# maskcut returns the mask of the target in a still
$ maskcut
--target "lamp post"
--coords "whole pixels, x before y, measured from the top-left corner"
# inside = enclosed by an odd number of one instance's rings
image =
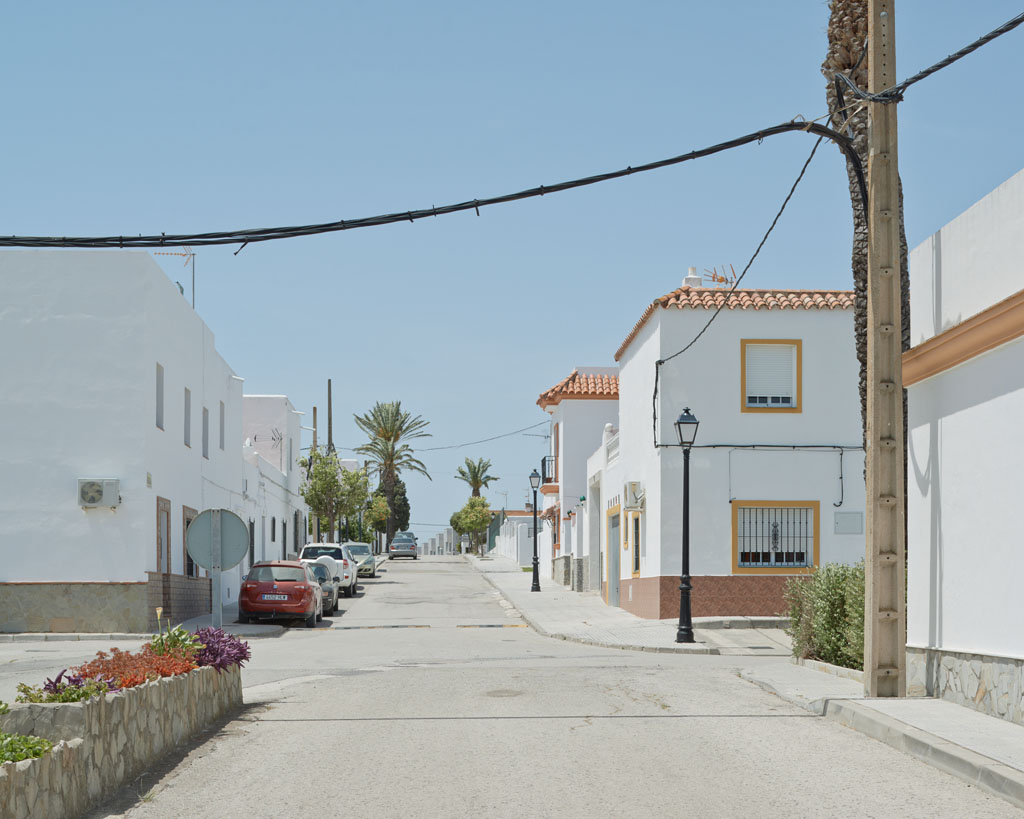
[[[541,482],[541,477],[535,468],[529,477],[529,481],[533,491],[533,564],[531,592],[540,592],[539,575],[539,564],[537,546],[537,492]]]
[[[676,639],[676,643],[694,643],[694,638],[690,598],[692,590],[689,561],[689,473],[690,451],[695,439],[699,423],[687,406],[674,423],[680,446],[683,451],[684,462],[683,477],[682,565],[680,589],[680,613]]]

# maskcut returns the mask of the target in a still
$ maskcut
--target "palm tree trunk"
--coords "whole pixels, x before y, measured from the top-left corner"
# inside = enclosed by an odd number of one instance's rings
[[[846,73],[860,89],[868,89],[868,58],[865,52],[868,24],[868,0],[831,0],[828,28],[828,51],[821,68],[827,79],[826,91],[829,110],[833,112],[832,126],[852,137],[854,146],[864,168],[868,166],[868,108],[847,92],[841,106],[833,78],[836,72]],[[866,443],[867,383],[867,273],[868,227],[853,166],[847,161],[848,177],[854,224],[851,260],[854,294],[854,328],[857,359],[860,366],[859,385],[862,425],[862,443]],[[902,350],[910,349],[910,333],[908,250],[903,215],[902,183],[900,185],[899,199],[900,263],[902,305]],[[904,437],[906,433],[906,395],[904,391]]]

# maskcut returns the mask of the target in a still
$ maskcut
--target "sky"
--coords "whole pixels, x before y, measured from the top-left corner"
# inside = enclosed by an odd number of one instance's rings
[[[823,0],[631,2],[317,2],[23,3],[7,8],[0,34],[0,73],[5,79],[0,234],[96,235],[224,230],[349,219],[491,196],[673,156],[801,116],[811,120],[826,113],[823,61],[828,7]],[[325,420],[327,378],[333,379],[336,445],[355,448],[365,440],[350,419],[380,401],[401,400],[403,408],[430,421],[428,448],[486,439],[546,421],[536,397],[579,366],[606,366],[649,302],[679,286],[688,266],[741,269],[766,230],[814,142],[795,133],[684,165],[551,196],[417,222],[247,246],[197,250],[196,309],[215,334],[219,351],[252,393],[287,394],[309,424],[314,404]],[[897,109],[908,244],[915,246],[1024,166],[1015,80],[1021,76],[1023,26],[910,89]],[[850,288],[851,215],[844,164],[837,147],[824,143],[743,287]],[[423,538],[437,532],[470,493],[453,475],[464,458],[489,458],[497,481],[485,492],[494,507],[522,508],[529,474],[549,448],[542,427],[484,444],[420,453],[433,478],[407,475],[414,531]],[[897,76],[911,75],[1021,12],[1018,3],[902,0],[896,4]],[[155,257],[189,291],[191,274],[178,257]]]

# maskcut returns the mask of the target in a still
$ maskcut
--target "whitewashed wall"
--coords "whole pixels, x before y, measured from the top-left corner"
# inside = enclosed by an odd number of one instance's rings
[[[1020,627],[1020,579],[1024,574],[1024,551],[1020,547],[1018,472],[1024,456],[1024,340],[1017,339],[908,388],[908,646],[1024,659],[1024,632]],[[1021,260],[1024,256],[1024,175],[1021,171],[911,252],[912,336],[917,344],[1021,290]]]

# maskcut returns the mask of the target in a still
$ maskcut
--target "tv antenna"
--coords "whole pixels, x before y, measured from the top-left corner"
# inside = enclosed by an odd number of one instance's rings
[[[192,305],[195,310],[195,255],[190,246],[182,246],[182,252],[173,252],[155,251],[153,255],[162,255],[184,257],[186,267],[191,261],[192,287]]]

